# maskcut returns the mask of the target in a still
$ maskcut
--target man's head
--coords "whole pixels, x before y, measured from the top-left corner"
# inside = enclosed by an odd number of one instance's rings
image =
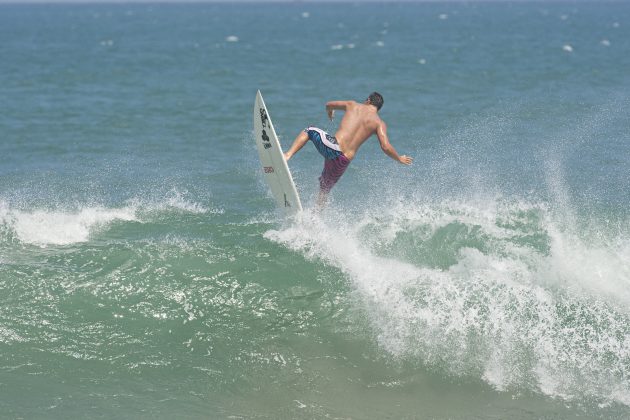
[[[384,103],[384,101],[382,95],[377,92],[372,92],[369,96],[366,102],[369,104],[373,105],[378,109],[376,110],[380,110]]]

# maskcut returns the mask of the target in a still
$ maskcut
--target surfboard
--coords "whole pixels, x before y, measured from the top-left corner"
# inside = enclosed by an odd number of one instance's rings
[[[266,182],[269,186],[278,206],[283,209],[287,215],[293,215],[302,210],[302,207],[298,193],[275,131],[274,127],[260,91],[257,91],[254,107],[253,117],[254,135],[261,163],[261,169],[264,175]]]

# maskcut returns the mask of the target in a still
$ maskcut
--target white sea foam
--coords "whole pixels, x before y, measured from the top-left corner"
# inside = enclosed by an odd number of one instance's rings
[[[197,214],[211,213],[212,214],[222,214],[225,210],[218,208],[208,208],[192,200],[189,196],[188,192],[183,192],[174,188],[169,191],[165,196],[150,199],[142,198],[136,198],[129,200],[127,204],[138,209],[140,214],[160,212],[169,212],[173,211]]]
[[[544,205],[525,203],[503,203],[494,201],[485,205],[481,202],[434,204],[409,203],[388,209],[371,209],[358,217],[304,214],[300,223],[265,233],[266,238],[281,243],[313,260],[320,260],[341,270],[364,301],[380,345],[394,357],[418,359],[423,363],[443,369],[455,376],[470,375],[483,379],[499,390],[528,389],[566,400],[589,398],[624,403],[630,399],[630,383],[616,372],[624,372],[630,353],[630,313],[630,243],[622,236],[604,241],[585,241],[561,223],[556,223],[552,211]]]
[[[227,41],[225,42],[230,42],[234,43],[239,41],[239,39],[238,37],[234,35],[229,35],[231,36],[227,36],[225,40]]]
[[[568,290],[573,290],[603,299],[611,304],[615,304],[620,310],[626,310],[630,314],[630,242],[621,238],[604,241],[594,239],[588,242],[560,230],[552,225],[547,228],[550,239],[550,255],[545,266],[541,266],[539,271],[541,275]]]
[[[173,211],[196,214],[220,214],[224,211],[220,209],[208,209],[201,205],[185,198],[185,194],[173,189],[164,197],[158,200],[134,199],[128,201],[124,206],[110,208],[98,205],[87,205],[75,207],[68,209],[38,209],[26,210],[14,208],[4,202],[0,201],[0,233],[7,232],[21,242],[38,246],[63,245],[85,242],[89,240],[92,234],[101,231],[117,221],[125,221],[144,222],[151,219],[153,214]]]
[[[17,333],[15,331],[0,325],[0,343],[6,343],[24,342],[29,341]]]
[[[135,208],[131,207],[116,209],[109,209],[102,207],[88,207],[72,211],[48,210],[35,210],[31,211],[13,210],[2,204],[0,208],[0,223],[12,230],[21,242],[40,246],[53,245],[65,245],[75,243],[84,242],[88,240],[92,232],[117,220],[128,221],[133,221],[137,220]]]
[[[208,212],[209,210],[203,206],[186,198],[184,194],[178,190],[174,189],[169,192],[164,203],[165,205],[172,208],[181,210],[192,213],[197,213],[199,214]],[[213,212],[218,213],[222,213],[222,210],[215,209]]]

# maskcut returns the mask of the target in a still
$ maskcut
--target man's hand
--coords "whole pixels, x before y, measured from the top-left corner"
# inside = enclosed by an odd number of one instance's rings
[[[332,121],[334,117],[334,109],[330,108],[327,108],[327,113],[330,120]]]
[[[413,158],[410,157],[405,155],[401,155],[399,159],[399,162],[405,165],[411,165]]]

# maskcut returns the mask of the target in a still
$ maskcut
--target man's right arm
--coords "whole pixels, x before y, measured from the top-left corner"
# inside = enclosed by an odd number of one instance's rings
[[[351,101],[329,101],[326,105],[326,109],[329,119],[333,119],[334,114],[334,110],[341,110],[345,111],[349,105]]]
[[[378,126],[376,132],[382,150],[386,154],[393,159],[401,163],[406,165],[410,165],[413,159],[411,157],[403,155],[399,155],[389,141],[387,134],[387,127],[385,122],[381,121]]]

